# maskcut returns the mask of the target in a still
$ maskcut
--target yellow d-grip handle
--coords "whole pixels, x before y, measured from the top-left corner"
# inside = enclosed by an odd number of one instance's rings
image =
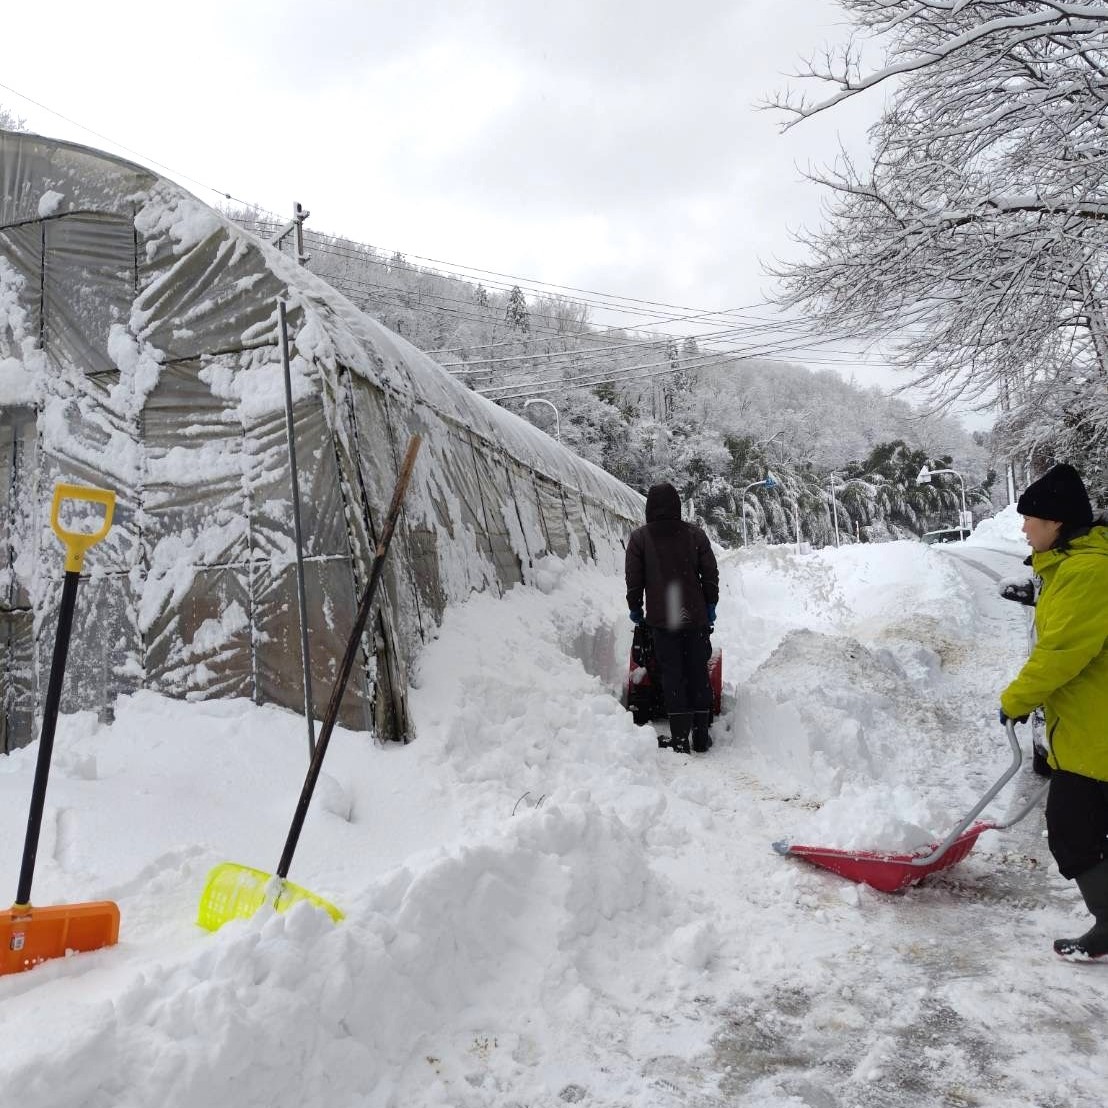
[[[115,492],[91,487],[66,484],[58,484],[55,489],[51,514],[51,527],[67,548],[65,568],[66,572],[81,572],[85,553],[107,535],[111,525],[115,501]],[[105,510],[103,522],[97,531],[88,533],[69,531],[62,526],[59,519],[61,504],[66,500],[82,500],[103,505]]]

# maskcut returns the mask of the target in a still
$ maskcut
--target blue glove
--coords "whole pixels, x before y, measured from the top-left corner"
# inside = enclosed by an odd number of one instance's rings
[[[1027,723],[1029,716],[1026,714],[1016,717],[1009,717],[1004,711],[1002,707],[998,711],[999,720],[1002,725],[1006,725],[1010,718],[1013,723],[1019,723],[1023,724]]]
[[[640,608],[629,610],[629,618],[633,624],[638,625],[642,623],[644,619],[644,611]]]
[[[716,621],[716,614],[717,610],[715,604],[707,604],[707,618],[709,625],[714,625]]]

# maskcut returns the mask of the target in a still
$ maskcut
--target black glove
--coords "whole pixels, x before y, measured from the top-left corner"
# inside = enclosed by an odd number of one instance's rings
[[[1014,723],[1026,724],[1030,715],[1026,714],[1015,717],[1009,717],[1001,707],[998,711],[999,719],[1001,725],[1006,725],[1010,720]]]
[[[998,591],[1000,596],[1006,599],[1013,600],[1024,605],[1034,607],[1036,603],[1034,582],[1030,580],[1015,581],[1008,580],[1000,583]]]
[[[633,624],[638,625],[642,623],[644,619],[644,611],[640,608],[639,608],[629,610],[629,618]]]

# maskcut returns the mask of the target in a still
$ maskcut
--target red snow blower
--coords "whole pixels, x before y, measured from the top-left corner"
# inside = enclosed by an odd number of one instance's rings
[[[1038,803],[1050,785],[1043,784],[1016,815],[1004,822],[975,819],[1020,767],[1022,758],[1013,723],[1009,720],[1006,725],[1013,758],[1008,768],[950,833],[940,843],[909,853],[896,853],[868,850],[856,851],[825,847],[790,844],[785,841],[773,842],[773,847],[779,854],[799,858],[859,883],[863,883],[883,892],[899,891],[933,873],[951,867],[967,856],[982,833],[989,830],[1004,830],[1021,821]]]
[[[663,695],[660,667],[656,658],[650,628],[643,624],[637,624],[634,631],[624,698],[625,705],[632,713],[634,723],[640,727],[652,721],[667,719]],[[708,675],[712,692],[711,719],[721,715],[722,679],[722,650],[716,647],[711,652],[708,664]]]

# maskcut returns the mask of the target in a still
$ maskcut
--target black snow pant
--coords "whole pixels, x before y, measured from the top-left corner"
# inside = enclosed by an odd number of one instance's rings
[[[660,668],[664,701],[667,714],[710,711],[712,704],[712,693],[708,673],[708,664],[711,652],[709,634],[706,627],[672,631],[652,627],[655,655]]]
[[[1063,877],[1073,880],[1108,857],[1108,782],[1061,770],[1054,770],[1051,776],[1046,812],[1049,847]]]

